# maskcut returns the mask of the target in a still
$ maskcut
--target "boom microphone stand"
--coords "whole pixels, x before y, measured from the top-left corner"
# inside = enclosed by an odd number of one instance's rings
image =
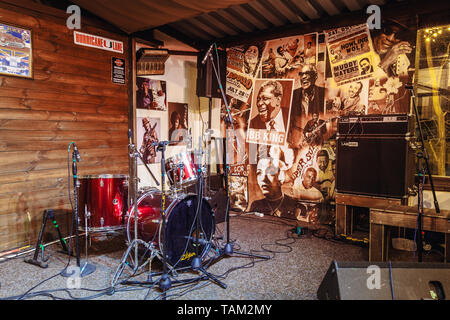
[[[269,259],[268,256],[261,255],[257,255],[239,251],[234,251],[233,246],[230,242],[230,230],[229,211],[230,205],[229,182],[229,170],[228,157],[227,142],[224,147],[224,155],[225,159],[224,168],[225,190],[227,198],[227,203],[225,213],[225,220],[227,232],[226,233],[226,244],[223,249],[220,249],[220,258],[224,256],[230,256],[234,253],[241,255],[260,258],[265,259]],[[228,134],[230,127],[238,145],[238,149],[240,149],[239,140],[234,129],[233,120],[226,97],[223,87],[221,83],[217,68],[215,66],[213,57],[211,53],[212,47],[216,45],[214,43],[209,49],[206,54],[202,62],[202,63],[206,62],[207,57],[208,59],[209,57],[220,89],[223,101],[225,103],[226,111],[225,124],[226,122],[226,139],[228,139]]]
[[[418,261],[422,263],[422,253],[423,249],[422,236],[423,205],[423,184],[421,179],[425,175],[425,171],[428,176],[434,201],[435,210],[438,215],[440,210],[435,191],[431,173],[429,166],[428,157],[425,146],[421,125],[420,123],[418,110],[415,101],[415,97],[413,87],[413,85],[405,85],[405,88],[410,91],[412,98],[413,106],[415,114],[415,118],[419,134],[421,150],[420,152],[417,152],[418,164],[418,211],[417,229],[418,237],[417,241],[418,249]],[[421,161],[423,160],[425,164],[425,168],[423,168]]]
[[[192,270],[199,271],[205,275],[209,279],[213,281],[220,286],[226,290],[226,284],[222,282],[215,277],[211,274],[203,267],[200,254],[200,221],[202,212],[203,196],[203,186],[202,179],[203,181],[202,172],[201,161],[203,153],[202,149],[201,142],[200,142],[198,154],[197,167],[197,204],[197,208],[195,216],[196,231],[195,232],[195,255],[191,263]]]

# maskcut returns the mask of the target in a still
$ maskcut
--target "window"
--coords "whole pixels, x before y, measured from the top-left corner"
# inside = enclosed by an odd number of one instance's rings
[[[450,29],[450,25],[420,29],[418,32],[416,54],[416,75],[414,83],[415,89],[416,102],[425,143],[426,150],[429,158],[429,163],[431,174],[439,176],[450,176],[450,105],[449,101],[450,95],[450,61],[449,57]]]

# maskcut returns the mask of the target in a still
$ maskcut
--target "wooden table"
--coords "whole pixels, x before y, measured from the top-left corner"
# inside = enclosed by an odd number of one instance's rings
[[[363,207],[370,208],[384,208],[391,205],[397,205],[406,204],[404,199],[399,199],[383,198],[370,196],[351,194],[336,193],[336,216],[335,231],[336,235],[351,235],[353,231],[353,212],[351,206]]]
[[[388,261],[388,256],[389,242],[387,238],[387,227],[391,226],[416,229],[417,223],[418,210],[417,206],[413,207],[398,205],[390,205],[384,208],[370,208],[370,230],[369,261]],[[438,215],[434,209],[430,209],[424,208],[423,213],[422,231],[429,231],[445,233],[444,254],[444,262],[449,262],[450,255],[447,249],[450,242],[450,210],[441,210]]]

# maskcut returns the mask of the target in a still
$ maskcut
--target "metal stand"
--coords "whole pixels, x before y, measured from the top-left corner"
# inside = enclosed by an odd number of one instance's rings
[[[74,143],[74,151],[72,155],[72,160],[73,158],[72,165],[73,174],[74,192],[74,216],[75,226],[76,260],[76,265],[80,270],[78,276],[83,277],[93,273],[97,268],[93,265],[88,263],[86,259],[83,264],[80,261],[79,235],[79,227],[78,204],[78,193],[79,183],[77,173],[77,167],[76,162],[80,160],[78,152]],[[64,277],[70,277],[74,275],[75,271],[69,273],[66,267],[60,274]]]
[[[35,252],[33,258],[30,258],[23,260],[27,263],[33,264],[38,266],[42,268],[47,268],[48,266],[47,262],[49,258],[45,258],[44,250],[44,246],[42,244],[42,240],[47,220],[51,219],[54,226],[57,229],[58,237],[64,252],[69,253],[64,239],[61,234],[61,232],[54,216],[52,208],[44,211],[43,216],[42,224],[37,243],[36,244]],[[39,249],[41,249],[41,261],[38,260]]]
[[[133,134],[131,129],[128,129],[128,133],[129,145],[128,143],[129,157],[134,159],[134,169],[131,177],[133,188],[133,198],[132,202],[133,206],[134,214],[134,239],[132,242],[129,236],[129,229],[127,226],[127,238],[129,242],[129,246],[126,251],[122,259],[117,268],[112,280],[111,285],[111,295],[114,291],[114,287],[123,271],[126,265],[129,266],[127,262],[128,257],[131,253],[131,252],[134,247],[134,263],[131,267],[134,273],[138,272],[139,267],[139,263],[138,259],[139,255],[139,250],[138,248],[139,244],[143,245],[147,250],[151,250],[153,255],[153,249],[150,245],[138,238],[138,218],[137,195],[138,186],[137,167],[137,158],[141,159],[142,162],[152,178],[158,187],[159,183],[145,162],[141,155],[137,150],[133,142]],[[132,206],[129,205],[130,209]]]
[[[201,158],[203,154],[202,148],[200,143],[198,152],[197,183],[197,199],[198,197],[197,205],[197,209],[195,217],[196,228],[195,243],[195,256],[193,259],[191,264],[192,270],[201,272],[207,278],[213,281],[220,286],[226,290],[226,284],[222,282],[215,277],[211,274],[206,271],[202,264],[202,261],[199,250],[200,244],[200,222],[202,210],[203,194],[203,179],[202,160]]]
[[[409,90],[412,97],[413,107],[414,109],[416,122],[419,133],[421,151],[416,154],[418,166],[417,172],[418,176],[418,211],[417,230],[418,236],[416,240],[418,248],[418,261],[422,263],[422,253],[423,249],[422,236],[423,208],[423,187],[424,177],[427,173],[431,188],[433,196],[435,209],[436,213],[440,213],[440,210],[435,191],[431,173],[429,166],[428,157],[425,146],[421,125],[420,123],[418,110],[415,101],[415,97],[413,87],[412,85],[406,85],[405,88]],[[425,164],[425,169],[422,164],[423,160]]]
[[[269,259],[269,256],[257,255],[233,250],[233,246],[230,242],[230,234],[229,211],[230,205],[229,182],[229,166],[227,145],[228,143],[228,135],[229,129],[231,129],[240,150],[239,142],[238,138],[237,138],[233,123],[233,120],[226,97],[223,87],[220,81],[220,78],[211,53],[209,49],[207,54],[211,61],[216,78],[218,82],[222,97],[224,104],[225,102],[226,112],[225,122],[226,124],[226,139],[224,149],[224,168],[225,190],[227,198],[227,203],[225,212],[226,226],[227,231],[226,234],[226,243],[224,247],[219,249],[220,255],[219,259],[224,256],[230,256],[235,253],[241,255],[257,258],[265,259]]]

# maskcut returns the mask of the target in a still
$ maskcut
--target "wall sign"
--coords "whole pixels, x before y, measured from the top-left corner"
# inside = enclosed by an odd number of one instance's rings
[[[112,83],[119,84],[125,84],[125,59],[117,58],[116,57],[112,57]]]
[[[0,74],[10,75],[23,77],[32,78],[32,30],[0,23]]]
[[[90,47],[119,53],[123,53],[123,42],[106,38],[99,36],[84,33],[76,31],[74,31],[74,43],[78,45]]]

